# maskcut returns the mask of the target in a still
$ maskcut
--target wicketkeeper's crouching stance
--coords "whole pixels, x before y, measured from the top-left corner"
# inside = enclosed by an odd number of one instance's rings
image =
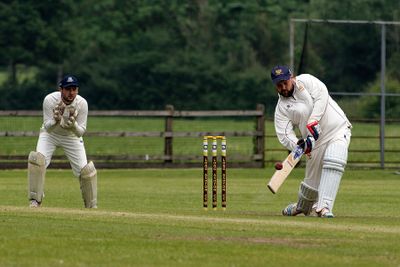
[[[50,163],[52,155],[57,147],[61,147],[64,151],[70,162],[74,175],[79,178],[80,186],[85,207],[88,208],[97,208],[97,172],[92,161],[88,163],[82,136],[86,130],[88,110],[88,106],[86,100],[78,94],[79,85],[77,79],[73,76],[65,76],[59,84],[59,91],[51,93],[45,97],[43,104],[43,121],[37,145],[36,151],[30,152],[28,160],[28,196],[30,203],[30,207],[40,207],[43,200],[46,169]]]
[[[287,66],[277,66],[272,69],[271,78],[280,96],[275,111],[275,128],[277,136],[281,144],[291,151],[298,146],[302,147],[307,157],[305,176],[299,187],[297,202],[288,205],[282,212],[285,216],[294,216],[302,213],[309,216],[313,209],[319,217],[334,217],[332,211],[341,180],[347,161],[352,126],[345,114],[335,101],[329,95],[326,86],[317,78],[308,74],[304,74],[294,77]],[[302,138],[297,139],[294,127],[298,128]]]

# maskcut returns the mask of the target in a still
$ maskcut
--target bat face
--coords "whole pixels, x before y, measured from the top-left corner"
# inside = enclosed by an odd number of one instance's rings
[[[282,163],[283,166],[281,170],[277,170],[273,175],[270,180],[267,186],[271,191],[271,192],[275,194],[286,179],[289,175],[298,162],[300,161],[301,157],[304,153],[303,149],[301,147],[297,147],[296,149],[291,152],[288,156]]]

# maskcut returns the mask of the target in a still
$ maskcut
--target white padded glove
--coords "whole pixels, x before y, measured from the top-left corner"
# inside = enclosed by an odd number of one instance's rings
[[[64,112],[66,105],[62,102],[64,101],[61,101],[54,107],[53,112],[53,117],[56,122],[60,122]]]
[[[61,117],[60,126],[65,129],[70,129],[75,127],[76,122],[76,118],[78,114],[77,110],[73,107],[66,107],[65,112],[65,114]]]

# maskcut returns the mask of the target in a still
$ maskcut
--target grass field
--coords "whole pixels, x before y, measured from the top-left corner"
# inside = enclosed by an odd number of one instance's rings
[[[345,172],[334,210],[336,218],[324,219],[313,217],[282,217],[279,212],[285,205],[296,199],[297,189],[304,170],[297,168],[277,194],[273,196],[266,188],[266,183],[273,169],[228,169],[228,207],[226,211],[202,211],[202,182],[200,169],[99,170],[99,207],[96,211],[83,209],[78,182],[69,170],[49,170],[46,179],[46,195],[42,209],[28,209],[26,170],[16,170],[0,171],[0,190],[1,194],[0,217],[0,266],[221,266],[400,266],[400,224],[399,199],[400,177],[391,171],[375,170],[349,170]]]

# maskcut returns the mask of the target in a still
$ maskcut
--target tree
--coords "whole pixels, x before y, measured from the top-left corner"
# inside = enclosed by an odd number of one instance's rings
[[[2,18],[0,21],[0,45],[2,48],[0,51],[0,62],[3,64],[8,64],[10,68],[10,77],[9,79],[12,84],[16,84],[16,68],[17,64],[24,64],[31,65],[35,60],[35,54],[37,51],[37,45],[40,39],[44,37],[42,29],[44,25],[37,10],[31,7],[31,3],[24,3],[20,1],[10,1],[8,4],[4,2],[0,3],[0,17]]]

